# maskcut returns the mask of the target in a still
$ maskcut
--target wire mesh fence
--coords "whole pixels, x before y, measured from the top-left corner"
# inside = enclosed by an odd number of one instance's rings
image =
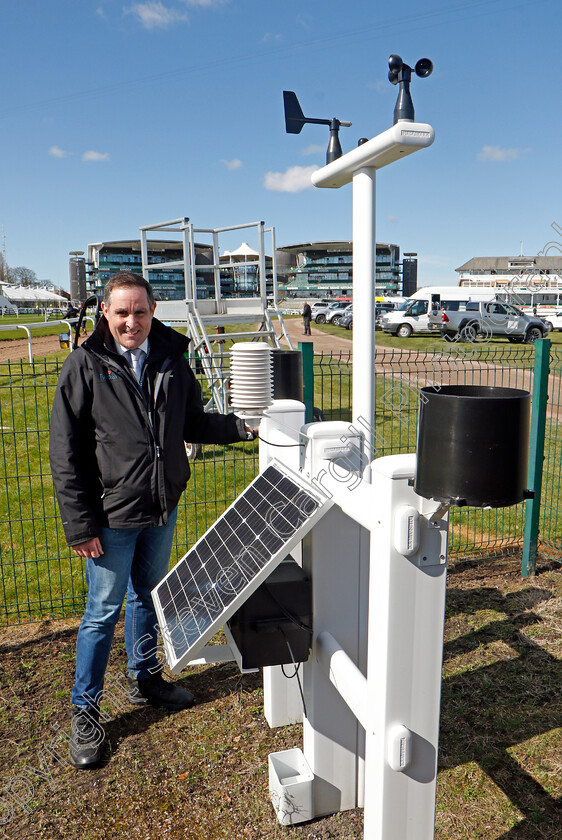
[[[66,545],[56,503],[48,459],[48,430],[50,409],[62,361],[41,360],[31,364],[21,361],[0,363],[1,496],[0,506],[0,624],[16,623],[81,614],[85,605],[86,589],[83,563]],[[533,347],[509,347],[504,349],[476,348],[470,353],[460,353],[455,346],[441,353],[377,348],[375,363],[376,383],[376,456],[413,451],[415,446],[419,388],[427,385],[474,384],[531,388],[533,371]],[[198,459],[192,462],[192,478],[181,501],[172,563],[182,556],[255,476],[258,470],[257,445],[249,443],[230,446],[205,446]],[[456,509],[452,512],[449,550],[453,557],[499,553],[517,548],[523,540],[524,504],[497,510]],[[541,548],[557,559],[562,555],[560,479],[561,463],[559,423],[562,352],[552,350],[540,539]],[[351,421],[352,361],[350,355],[334,353],[314,356],[314,404],[325,420]]]
[[[421,387],[467,384],[531,389],[534,355],[532,346],[489,347],[476,345],[468,348],[452,343],[443,352],[387,348],[377,348],[375,360],[375,437],[376,457],[415,451],[419,394]],[[522,545],[524,525],[524,502],[513,507],[490,510],[467,508],[452,508],[450,513],[449,552],[452,557],[497,554],[517,549]],[[351,360],[331,355],[315,357],[315,394],[327,419],[351,420]],[[556,532],[552,540],[556,545]]]

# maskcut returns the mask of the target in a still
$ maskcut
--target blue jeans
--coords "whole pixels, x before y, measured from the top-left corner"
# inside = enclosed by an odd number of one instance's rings
[[[156,647],[157,633],[157,620],[150,592],[168,572],[169,563],[177,516],[177,508],[169,515],[168,524],[144,529],[122,529],[102,528],[100,538],[104,554],[95,559],[86,558],[86,580],[88,587],[88,600],[77,638],[76,661],[76,681],[72,691],[71,700],[73,704],[87,708],[93,703],[99,706],[115,626],[126,594],[125,635],[129,674],[134,678],[144,678],[161,669]]]

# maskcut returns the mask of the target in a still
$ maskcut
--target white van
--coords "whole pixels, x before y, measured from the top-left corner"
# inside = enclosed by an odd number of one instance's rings
[[[485,301],[496,299],[498,293],[497,289],[490,287],[471,288],[467,287],[444,286],[422,287],[395,309],[382,317],[380,325],[384,332],[404,338],[408,337],[415,333],[439,332],[441,321],[441,309],[457,309],[470,300]]]

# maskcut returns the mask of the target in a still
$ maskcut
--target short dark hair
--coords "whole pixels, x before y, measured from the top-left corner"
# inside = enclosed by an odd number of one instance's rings
[[[151,285],[143,276],[133,272],[127,271],[120,271],[113,275],[104,287],[104,303],[108,308],[110,304],[112,291],[116,288],[131,287],[141,287],[145,289],[147,294],[148,301],[151,307],[154,302],[154,294]]]

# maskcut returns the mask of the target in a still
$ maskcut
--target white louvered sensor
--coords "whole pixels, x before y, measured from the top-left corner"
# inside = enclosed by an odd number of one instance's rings
[[[231,361],[230,368],[230,402],[237,416],[248,418],[259,418],[263,413],[273,402],[273,383],[271,347],[263,342],[241,342],[233,345],[230,352]]]
[[[417,552],[420,542],[420,513],[412,506],[404,505],[397,510],[395,517],[395,524],[394,541],[396,550],[405,557],[409,557]]]

